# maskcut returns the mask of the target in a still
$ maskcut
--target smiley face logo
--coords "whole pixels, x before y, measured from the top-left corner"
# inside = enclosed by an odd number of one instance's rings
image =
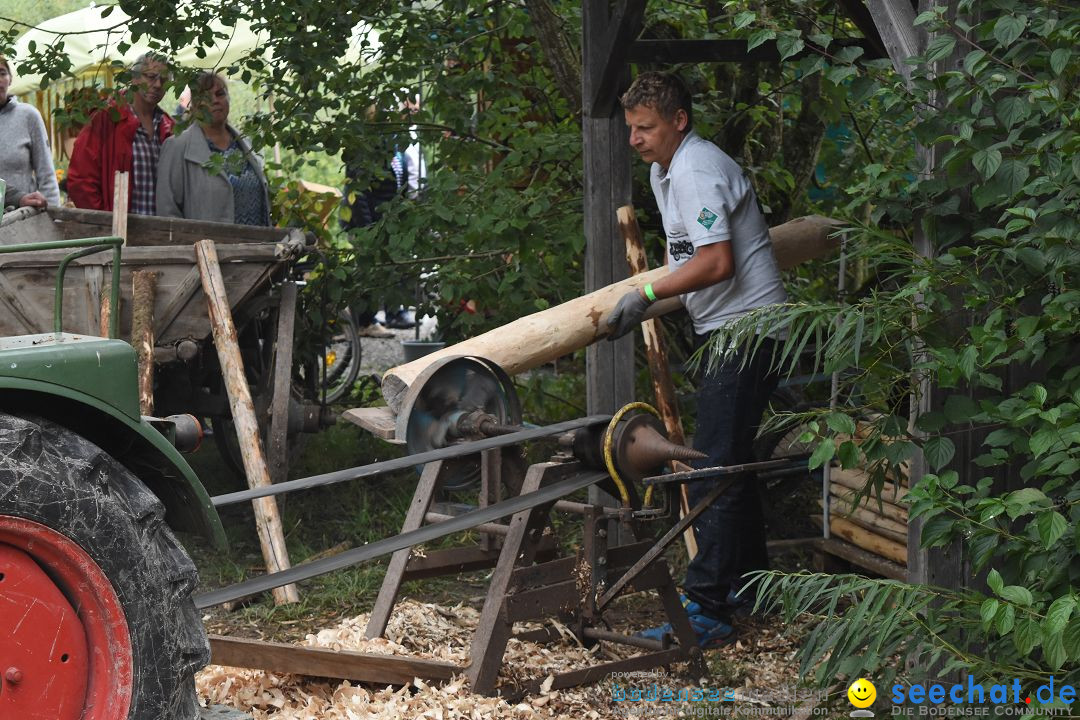
[[[860,678],[851,684],[848,690],[848,697],[851,704],[857,708],[866,708],[873,704],[876,698],[876,688],[871,682],[864,678]]]

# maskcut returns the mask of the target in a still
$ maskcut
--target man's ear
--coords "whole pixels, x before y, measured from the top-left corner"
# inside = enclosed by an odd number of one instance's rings
[[[674,121],[675,120],[676,129],[680,132],[685,132],[689,121],[687,112],[684,109],[680,108],[676,110]]]

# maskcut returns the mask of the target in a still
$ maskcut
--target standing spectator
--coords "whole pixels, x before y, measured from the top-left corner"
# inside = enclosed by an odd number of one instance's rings
[[[408,157],[392,137],[387,136],[379,154],[383,162],[374,173],[364,165],[360,157],[346,163],[347,185],[342,204],[348,208],[348,220],[342,222],[343,229],[347,230],[374,225],[382,216],[383,205],[397,197],[408,194],[412,177],[415,173]],[[393,333],[377,323],[374,310],[370,308],[361,312],[353,311],[359,334],[364,337],[381,338],[393,337]],[[407,319],[407,312],[402,308],[392,314],[384,305],[383,310],[387,326],[401,328],[412,327],[413,323]],[[367,181],[367,189],[360,191],[350,191],[351,188]]]
[[[171,79],[170,69],[166,58],[152,51],[139,57],[132,67],[131,102],[111,104],[95,113],[76,139],[67,178],[67,188],[70,199],[79,208],[113,210],[114,175],[116,171],[129,171],[129,212],[144,215],[156,215],[155,190],[158,160],[162,144],[172,133],[174,123],[171,117],[158,106]]]
[[[612,339],[628,333],[640,322],[647,307],[658,299],[679,295],[693,321],[696,348],[706,344],[711,333],[756,308],[784,302],[786,295],[772,250],[769,231],[754,190],[742,169],[725,152],[693,131],[691,93],[676,75],[649,71],[638,76],[621,99],[632,146],[651,167],[651,183],[667,239],[667,276],[641,289],[627,292],[608,318]],[[686,569],[684,604],[701,648],[712,648],[735,639],[731,619],[748,599],[740,595],[746,573],[767,568],[766,536],[758,488],[753,473],[744,473],[693,523],[699,550]],[[728,466],[754,462],[753,442],[770,394],[778,383],[778,372],[770,366],[774,340],[762,337],[756,353],[735,352],[718,357],[698,380],[695,448],[708,454],[703,466]],[[693,507],[710,492],[717,480],[711,477],[687,484],[689,504]],[[667,625],[640,633],[658,641],[672,629]]]
[[[7,59],[0,55],[0,140],[0,177],[4,178],[9,186],[29,195],[39,192],[49,205],[60,205],[60,195],[50,147],[43,119],[37,109],[31,105],[19,102],[7,93],[13,77]]]
[[[250,144],[228,121],[230,107],[229,92],[224,78],[214,72],[201,72],[192,84],[190,111],[195,122],[180,135],[170,139],[163,146],[158,168],[157,205],[160,215],[229,223],[270,226],[270,203],[262,159],[252,151]]]

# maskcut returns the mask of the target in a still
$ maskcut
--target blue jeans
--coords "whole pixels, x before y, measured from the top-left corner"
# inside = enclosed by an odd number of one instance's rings
[[[706,615],[730,621],[731,609],[727,602],[729,592],[742,590],[744,573],[768,568],[765,531],[760,491],[753,472],[740,473],[728,489],[698,517],[693,526],[699,550],[689,565],[684,584],[685,595],[700,605]],[[753,442],[769,399],[778,384],[779,374],[770,370],[774,342],[767,337],[745,367],[741,367],[742,353],[707,372],[703,364],[697,392],[697,426],[693,447],[708,454],[708,458],[693,463],[698,468],[754,462]],[[704,498],[720,478],[710,478],[687,483],[690,508]],[[709,336],[695,336],[695,346],[700,347]]]

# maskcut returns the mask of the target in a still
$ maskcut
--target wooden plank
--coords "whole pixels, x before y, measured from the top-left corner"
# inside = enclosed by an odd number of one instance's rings
[[[383,635],[396,602],[405,570],[412,552],[412,548],[407,548],[393,553],[384,576],[383,582],[366,626],[365,637],[372,639]],[[443,466],[443,462],[434,462],[425,465],[401,529],[402,534],[420,528],[438,489]]]
[[[378,407],[355,408],[344,411],[340,417],[359,426],[378,438],[391,443],[404,444],[404,440],[396,439],[396,416],[390,408],[385,406]]]
[[[498,563],[492,575],[485,601],[470,650],[471,665],[467,673],[473,692],[486,694],[494,689],[507,641],[511,637],[513,624],[502,611],[510,588],[515,568],[532,564],[537,544],[529,540],[531,535],[538,535],[547,524],[548,512],[542,508],[534,508],[516,513],[509,523],[510,529],[505,539]],[[522,483],[521,494],[532,492],[540,488],[544,481],[554,482],[580,469],[574,464],[541,463],[530,466]]]
[[[661,321],[655,318],[644,321],[641,326],[654,393],[656,407],[664,424],[669,439],[679,445],[685,445],[685,439],[677,399],[668,361],[666,342]],[[641,231],[632,205],[625,205],[617,209],[617,220],[624,242],[627,262],[632,276],[641,274],[649,270]],[[688,556],[691,560],[697,553],[696,537],[691,527],[682,533]],[[679,490],[680,517],[690,510],[686,484],[681,484]],[[670,466],[673,472],[677,461],[672,461]]]
[[[191,245],[204,238],[214,239],[220,246],[241,243],[267,243],[282,242],[292,238],[302,238],[302,234],[295,229],[272,228],[154,216],[131,215],[128,220],[128,246],[172,246]],[[59,207],[50,207],[47,212],[64,238],[92,237],[106,235],[112,226],[110,212]]]
[[[195,244],[197,258],[204,289],[207,299],[212,331],[236,429],[243,462],[249,486],[254,488],[269,485],[270,478],[263,451],[259,430],[238,344],[227,295],[213,240],[203,240]],[[282,525],[275,498],[271,496],[255,499],[253,503],[256,519],[256,526],[264,559],[269,573],[279,572],[290,567]],[[297,602],[299,597],[296,585],[286,585],[272,590],[276,605]]]
[[[290,281],[282,284],[281,288],[275,339],[270,424],[268,433],[269,441],[268,457],[272,482],[282,482],[288,479],[288,424],[292,385],[293,344],[297,297],[297,284]]]
[[[103,266],[84,266],[83,271],[84,277],[85,293],[81,307],[80,319],[83,323],[83,327],[87,328],[88,333],[96,332],[98,336],[103,337],[107,335],[107,328],[100,328],[100,316],[96,310],[99,306],[103,277]]]
[[[40,305],[32,305],[24,302],[24,296],[13,286],[4,273],[5,268],[0,267],[0,300],[10,309],[11,317],[17,319],[25,329],[25,334],[36,334],[49,332],[53,330],[51,319],[45,317],[40,311]],[[3,335],[16,335],[24,333],[5,331]]]
[[[325,677],[377,684],[409,685],[417,676],[435,684],[442,684],[466,669],[455,664],[433,660],[383,654],[373,654],[315,648],[265,641],[210,635],[212,664],[318,677]]]
[[[180,314],[193,299],[202,286],[200,273],[197,266],[193,266],[174,289],[164,310],[159,314],[155,329],[156,335],[160,337],[166,333]]]

